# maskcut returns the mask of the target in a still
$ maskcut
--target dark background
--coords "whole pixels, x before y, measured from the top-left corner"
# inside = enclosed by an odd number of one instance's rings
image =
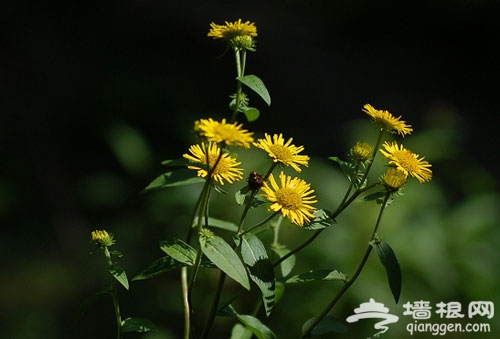
[[[111,305],[107,300],[99,301],[79,320],[79,304],[105,284],[100,259],[89,244],[90,231],[104,227],[116,234],[131,277],[161,255],[157,246],[158,240],[184,231],[175,229],[177,221],[192,211],[180,195],[140,195],[140,191],[164,169],[159,162],[180,156],[192,141],[191,129],[194,119],[228,117],[228,97],[234,90],[234,61],[222,42],[206,38],[210,22],[250,20],[258,26],[257,51],[248,56],[247,73],[261,76],[271,93],[272,105],[268,108],[255,96],[250,101],[261,110],[261,119],[247,127],[258,133],[283,133],[306,147],[306,153],[317,159],[344,154],[354,140],[359,120],[367,120],[361,110],[365,102],[400,115],[415,128],[414,145],[433,165],[435,191],[433,208],[444,215],[461,209],[472,197],[487,196],[489,200],[462,214],[477,222],[498,227],[498,176],[497,172],[499,71],[497,47],[500,36],[500,9],[497,1],[420,1],[384,2],[360,1],[275,1],[271,2],[189,1],[51,2],[45,3],[6,1],[1,7],[0,83],[2,103],[0,130],[2,165],[0,169],[0,249],[4,263],[0,278],[0,321],[8,338],[104,338],[113,333]],[[180,324],[181,306],[165,307],[160,281],[140,285],[124,299],[125,309],[169,323],[174,336],[180,333],[174,324]],[[450,296],[472,301],[466,291],[482,289],[475,283],[487,281],[489,287],[498,286],[498,275],[490,272],[497,265],[498,249],[485,240],[499,239],[495,228],[485,227],[477,246],[482,249],[472,256],[447,243],[446,254],[490,263],[481,273],[453,278],[475,281]],[[456,236],[466,242],[467,232],[457,232],[451,222],[443,239]],[[478,297],[493,300],[496,296],[485,294]],[[298,308],[299,321],[306,320]]]

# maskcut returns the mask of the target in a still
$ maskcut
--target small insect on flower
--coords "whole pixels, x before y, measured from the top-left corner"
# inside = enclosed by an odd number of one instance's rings
[[[258,191],[264,184],[264,178],[259,174],[255,171],[251,171],[247,180],[249,188],[254,191]]]

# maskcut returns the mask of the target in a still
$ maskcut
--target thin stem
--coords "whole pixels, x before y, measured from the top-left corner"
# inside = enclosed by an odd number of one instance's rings
[[[237,77],[242,77],[244,74],[244,70],[246,58],[246,54],[244,49],[242,52],[243,54],[243,62],[242,59],[242,55],[241,57],[240,49],[236,48],[235,51],[236,68],[237,72]],[[232,115],[231,122],[235,122],[237,119],[241,101],[242,88],[242,84],[238,79],[237,81],[237,87],[236,91],[235,104]]]
[[[121,339],[122,337],[122,325],[120,309],[118,299],[118,293],[116,281],[114,277],[111,277],[112,292],[112,296],[115,314],[117,327],[117,339]],[[104,252],[108,263],[108,267],[110,267],[114,264],[112,262],[110,253],[107,247],[104,247]]]
[[[249,232],[263,225],[264,225],[272,219],[277,215],[279,214],[279,211],[277,211],[270,215],[260,222],[249,228],[243,232],[239,234],[239,238],[240,237]]]
[[[388,200],[390,196],[390,192],[387,192],[382,203],[376,223],[367,248],[363,257],[351,279],[349,279],[323,311],[307,329],[302,336],[302,338],[307,338],[310,334],[313,329],[318,325],[337,303],[344,294],[354,283],[359,276],[363,269],[373,248],[371,242],[373,241],[379,227],[383,212],[386,206]]]
[[[184,323],[184,339],[189,339],[190,337],[191,323],[190,319],[191,319],[190,315],[191,316],[190,312],[191,312],[189,296],[190,297],[187,280],[188,282],[187,275],[187,268],[185,265],[181,270],[182,293],[183,293],[184,315],[185,322]]]

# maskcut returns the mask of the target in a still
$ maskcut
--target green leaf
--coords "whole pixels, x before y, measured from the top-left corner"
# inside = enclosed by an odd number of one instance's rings
[[[342,323],[331,316],[327,314],[320,322],[310,333],[312,335],[322,335],[330,333],[343,333],[347,332],[347,329]],[[309,327],[317,319],[314,317],[305,322],[302,328],[302,334],[305,334],[305,332]]]
[[[237,319],[249,329],[250,329],[255,336],[260,339],[273,339],[277,338],[275,334],[257,318],[253,316],[247,315],[241,315],[237,313],[231,305],[230,305],[221,310],[222,315],[229,316]]]
[[[402,277],[400,267],[396,256],[394,252],[391,247],[387,243],[383,242],[376,242],[371,244],[373,248],[374,247],[379,258],[386,270],[388,278],[390,288],[396,303],[397,304],[399,300],[401,289],[402,281]]]
[[[154,324],[150,321],[146,319],[138,318],[134,317],[130,317],[122,321],[122,328],[123,332],[139,332],[143,333],[144,332],[157,331],[157,329]]]
[[[128,290],[129,289],[129,285],[126,273],[123,268],[122,268],[115,264],[112,264],[108,269],[109,273],[122,285]]]
[[[202,251],[208,259],[209,259],[220,269],[233,279],[243,286],[245,289],[250,290],[250,284],[245,267],[236,253],[228,243],[222,238],[212,234],[208,236],[205,234],[200,234],[199,240]]]
[[[234,223],[215,218],[209,217],[208,220],[208,226],[230,231],[232,232],[236,232],[238,230],[238,226]]]
[[[243,261],[247,267],[251,278],[261,291],[263,302],[267,317],[269,315],[274,305],[275,299],[275,278],[273,268],[263,244],[258,237],[251,233],[246,233],[241,239],[241,253]]]
[[[244,113],[246,117],[248,122],[252,122],[257,120],[258,119],[260,115],[260,111],[257,108],[249,107],[246,109],[245,109],[243,113]]]
[[[387,194],[385,190],[377,192],[375,192],[365,196],[360,199],[362,202],[366,202],[376,200],[382,198]]]
[[[281,300],[284,295],[285,291],[285,284],[279,281],[276,282],[275,291],[275,304],[276,304]]]
[[[266,103],[269,107],[271,104],[271,99],[268,91],[266,87],[261,79],[254,75],[248,75],[241,77],[237,77],[238,82],[239,81],[251,89],[261,97]]]
[[[286,259],[282,262],[280,264],[281,273],[283,277],[285,277],[289,275],[295,265],[296,258],[295,255],[292,255]],[[283,245],[280,245],[276,246],[272,246],[272,251],[273,251],[281,258],[290,252],[290,250]]]
[[[329,214],[328,212],[322,209],[318,209],[320,210],[315,211],[314,215],[315,217],[309,225],[305,225],[303,228],[309,230],[316,230],[325,228],[333,225],[336,223],[334,219],[330,218]]]
[[[248,201],[252,195],[252,192],[247,185],[239,190],[235,193],[235,199],[238,205],[246,205]],[[257,194],[255,194],[251,203],[250,207],[255,208],[267,203],[267,200],[261,196]]]
[[[252,331],[248,328],[244,327],[241,323],[237,323],[233,326],[230,339],[251,339],[253,335]]]
[[[196,261],[197,251],[189,245],[183,241],[179,239],[172,239],[174,240],[161,241],[160,246],[161,250],[176,260],[180,262],[190,266],[194,265],[195,261]]]
[[[175,167],[186,167],[193,164],[194,162],[184,158],[177,158],[179,159],[166,160],[162,161],[161,164],[166,166]]]
[[[158,276],[166,272],[174,270],[183,267],[185,265],[175,260],[170,256],[166,256],[161,258],[154,261],[150,266],[140,273],[133,278],[132,281],[143,280],[150,279]]]
[[[328,159],[333,161],[337,163],[340,167],[345,176],[350,180],[352,180],[354,173],[356,169],[356,165],[352,163],[344,161],[337,157],[329,157]],[[363,186],[366,182],[362,183],[361,182],[363,174],[363,170],[359,170],[357,171],[355,180],[354,185],[355,188],[359,188]]]
[[[287,284],[298,283],[304,283],[314,281],[329,281],[338,280],[347,281],[347,277],[345,274],[341,273],[336,270],[311,270],[313,271],[306,272],[290,277],[286,282]]]
[[[191,169],[181,168],[173,171],[167,172],[159,176],[152,181],[143,191],[143,193],[168,187],[180,186],[185,185],[199,183],[206,180],[197,176],[197,172]]]

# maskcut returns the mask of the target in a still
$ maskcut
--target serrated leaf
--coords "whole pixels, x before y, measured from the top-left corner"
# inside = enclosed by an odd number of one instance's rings
[[[324,270],[314,270],[306,272],[293,276],[286,280],[286,284],[299,283],[305,283],[315,281],[330,281],[337,280],[346,281],[348,276],[336,270],[328,270],[322,269]]]
[[[371,245],[375,248],[377,255],[385,268],[388,278],[390,288],[396,303],[398,303],[401,291],[402,279],[401,270],[396,256],[394,252],[391,247],[387,243],[383,242],[376,242]]]
[[[275,291],[275,304],[276,304],[281,300],[284,295],[285,291],[285,284],[279,281],[276,282]]]
[[[221,310],[221,315],[229,316],[238,319],[246,327],[251,330],[256,337],[260,339],[273,339],[277,338],[275,334],[265,325],[257,318],[253,316],[249,315],[242,315],[237,313],[231,305],[230,305]]]
[[[112,264],[108,269],[109,273],[124,287],[128,290],[129,289],[129,285],[126,273],[123,268],[115,264]]]
[[[263,244],[258,237],[251,233],[246,233],[241,239],[241,253],[243,261],[249,271],[250,277],[255,283],[261,291],[264,307],[267,315],[269,315],[274,305],[275,300],[275,296],[274,292],[275,288],[275,278],[273,268]]]
[[[245,267],[236,253],[228,243],[222,238],[213,234],[209,237],[202,235],[199,238],[200,245],[203,253],[210,260],[220,269],[233,279],[243,286],[245,289],[250,290],[250,284]]]
[[[257,108],[249,107],[248,108],[244,110],[245,117],[246,117],[248,122],[252,122],[257,120],[258,119],[260,115],[260,111]]]
[[[354,173],[356,169],[356,165],[352,163],[344,161],[337,157],[329,157],[328,159],[333,161],[337,163],[340,167],[345,176],[349,179],[347,180],[352,180],[355,173]],[[363,174],[363,171],[358,171],[356,174],[354,185],[355,188],[359,188],[363,186],[366,182],[362,183],[361,182]]]
[[[266,103],[269,107],[271,104],[271,99],[268,91],[265,85],[262,80],[258,77],[254,75],[248,75],[241,77],[237,77],[238,82],[239,81],[251,89],[261,97]]]
[[[281,273],[283,277],[285,277],[289,275],[295,265],[296,259],[295,255],[292,255],[286,259],[282,262],[280,264]],[[272,246],[272,251],[274,252],[281,258],[286,255],[291,251],[283,245],[278,245],[280,246]]]
[[[322,335],[330,333],[343,333],[347,332],[347,328],[339,321],[327,314],[320,322],[310,333],[312,335]],[[316,319],[316,317],[310,319],[305,322],[302,328],[302,334],[305,334],[305,332],[312,324]]]
[[[174,270],[183,267],[185,265],[175,260],[170,256],[166,256],[161,258],[154,261],[150,266],[140,273],[133,278],[132,281],[144,280],[156,277],[166,272]]]
[[[193,184],[203,182],[206,180],[197,176],[197,172],[193,170],[184,168],[180,168],[163,174],[154,179],[143,191],[143,193],[164,188],[178,186]]]
[[[172,239],[174,240],[161,241],[160,246],[161,250],[174,259],[180,262],[190,266],[194,265],[195,261],[196,261],[197,251],[189,245],[183,241],[179,239]]]
[[[141,333],[153,331],[157,331],[157,329],[154,324],[150,321],[149,320],[135,317],[130,317],[122,321],[122,331],[125,332],[139,332]]]

